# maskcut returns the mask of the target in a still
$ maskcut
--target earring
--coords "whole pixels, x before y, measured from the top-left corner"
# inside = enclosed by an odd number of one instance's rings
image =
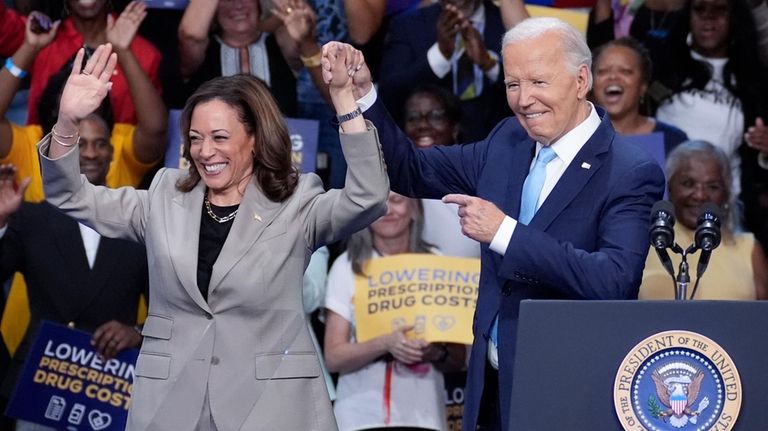
[[[686,37],[686,42],[687,46],[692,47],[693,43],[693,41],[692,34],[689,32]]]

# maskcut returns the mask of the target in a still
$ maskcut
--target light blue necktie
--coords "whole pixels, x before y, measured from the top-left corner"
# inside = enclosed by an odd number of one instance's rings
[[[544,146],[539,152],[535,163],[524,183],[521,198],[521,205],[518,222],[528,225],[540,205],[539,199],[546,177],[546,166],[558,155],[548,146]],[[498,314],[491,329],[491,339],[495,346],[498,346]]]

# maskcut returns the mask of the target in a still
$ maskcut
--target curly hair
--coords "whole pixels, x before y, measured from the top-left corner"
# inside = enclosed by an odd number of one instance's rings
[[[183,156],[189,163],[189,174],[177,182],[177,188],[183,192],[190,192],[202,178],[191,158],[189,133],[192,114],[199,104],[215,100],[221,101],[232,107],[238,114],[238,120],[244,127],[248,135],[255,137],[256,144],[252,159],[254,176],[263,193],[273,202],[282,202],[291,196],[297,187],[299,175],[298,170],[293,166],[291,158],[291,143],[288,131],[277,104],[263,81],[253,76],[243,74],[226,77],[217,77],[203,84],[188,100],[181,114],[180,127],[183,140]]]

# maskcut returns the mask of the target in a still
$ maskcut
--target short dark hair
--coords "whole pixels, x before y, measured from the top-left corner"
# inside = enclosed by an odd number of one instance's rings
[[[189,163],[189,175],[183,178],[176,185],[180,191],[189,192],[197,185],[201,177],[191,157],[189,133],[193,111],[199,104],[215,100],[221,101],[232,107],[238,114],[238,119],[245,129],[247,134],[255,137],[256,144],[252,157],[254,176],[261,189],[271,201],[282,202],[292,195],[298,183],[299,175],[291,160],[291,143],[288,131],[278,106],[265,83],[252,75],[241,74],[227,77],[218,77],[204,83],[188,100],[181,114],[180,126],[183,142],[183,156]]]
[[[420,84],[411,91],[406,100],[406,103],[417,94],[427,94],[436,98],[445,111],[446,117],[452,125],[458,125],[461,121],[461,101],[455,94],[440,86],[433,84]]]
[[[633,51],[637,57],[640,66],[641,78],[644,83],[649,84],[651,80],[653,69],[651,57],[648,49],[640,42],[632,37],[627,36],[618,39],[612,40],[596,48],[593,52],[593,74],[600,55],[608,48],[613,47],[625,47]]]

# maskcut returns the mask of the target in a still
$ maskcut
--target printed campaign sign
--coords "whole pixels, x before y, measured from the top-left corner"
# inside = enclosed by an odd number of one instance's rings
[[[472,324],[478,290],[480,274],[480,259],[457,258],[424,254],[400,254],[392,256],[371,259],[364,268],[365,276],[356,276],[354,302],[357,341],[362,342],[387,334],[404,325],[414,325],[415,329],[407,334],[412,338],[422,338],[429,342],[449,342],[465,344],[472,344]]]
[[[290,118],[284,118],[290,136],[292,148],[292,159],[295,166],[303,173],[315,172],[319,130],[319,122],[315,120]],[[180,132],[180,124],[181,110],[170,110],[168,120],[168,143],[165,158],[165,167],[184,169],[188,169],[188,162],[182,157],[183,151],[183,142]]]
[[[6,411],[8,416],[60,429],[77,431],[124,430],[133,382],[135,364],[138,354],[138,349],[127,349],[111,360],[102,358],[90,344],[91,334],[49,322],[43,322],[37,335]]]

